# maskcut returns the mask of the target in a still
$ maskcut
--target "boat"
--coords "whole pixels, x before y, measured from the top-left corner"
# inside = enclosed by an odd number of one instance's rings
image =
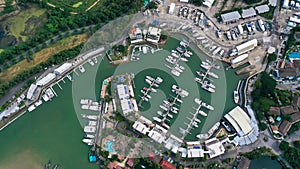
[[[96,131],[96,127],[94,126],[85,126],[84,128],[84,132],[87,133],[95,133]]]
[[[194,127],[198,128],[199,126],[198,127],[197,122],[194,121],[192,124]]]
[[[175,66],[181,68],[179,69],[184,70],[186,69],[182,66],[178,64],[175,65]]]
[[[166,61],[172,64],[175,64],[175,59],[166,58]]]
[[[214,85],[209,81],[204,81],[204,83],[203,81],[204,85],[208,85],[210,87],[215,89],[216,88],[215,85]]]
[[[166,111],[168,111],[168,108],[162,105],[160,105],[160,108]]]
[[[166,100],[164,100],[162,101],[166,104],[170,104],[170,102]]]
[[[150,99],[151,99],[151,96],[150,95],[146,95],[147,98]]]
[[[201,122],[198,118],[194,118],[194,122],[195,121],[199,123],[201,123]]]
[[[163,116],[163,113],[161,111],[157,111],[157,113],[158,115]]]
[[[85,133],[84,138],[90,139],[93,139],[95,136],[91,134],[86,134]]]
[[[174,69],[179,72],[182,73],[184,71],[179,68],[180,67],[175,66]]]
[[[166,115],[171,118],[174,118],[172,117],[174,116],[169,113]]]
[[[180,72],[177,71],[173,69],[172,68],[171,72],[173,75],[178,77],[179,75],[180,77]]]
[[[148,102],[150,100],[146,97],[144,97],[144,100]]]
[[[154,88],[155,87],[159,87],[159,85],[155,83],[153,83]]]
[[[162,84],[163,80],[161,77],[157,77],[156,80],[156,82],[160,84],[161,82]]]
[[[97,125],[97,121],[89,121],[88,124],[90,126],[96,126]]]
[[[151,86],[152,82],[148,79],[145,79],[146,83],[150,84]]]
[[[187,52],[191,57],[193,55],[192,52],[187,50]]]
[[[143,90],[141,90],[141,93],[145,95],[147,93]]]
[[[189,61],[185,58],[181,57],[180,60],[186,62],[187,62]]]
[[[95,57],[91,59],[93,60],[93,62],[97,64],[98,62],[97,58]]]
[[[223,50],[221,50],[219,54],[221,55],[219,56],[223,56],[223,55],[225,51]]]
[[[92,143],[95,141],[92,139],[83,139],[82,142],[87,143],[85,144]]]
[[[187,48],[189,46],[188,43],[181,41],[180,44],[182,46],[185,48]]]
[[[143,90],[146,91],[149,89],[146,87],[144,87]]]
[[[217,74],[214,73],[209,71],[208,74],[210,76],[217,79],[218,78],[219,78]]]
[[[41,105],[43,103],[42,100],[40,100],[36,102],[33,104],[37,107]]]
[[[183,101],[177,98],[176,101],[180,102],[178,103],[183,103]]]
[[[153,88],[151,88],[149,89],[153,92],[157,92],[157,90]]]
[[[176,49],[178,52],[183,53],[184,51],[181,47],[177,46],[179,47],[176,47]]]
[[[146,167],[143,165],[139,165],[142,166],[140,167],[145,169]]]
[[[210,110],[214,110],[214,107],[204,102],[203,101],[201,105],[205,108],[209,109]]]
[[[83,118],[86,118],[90,120],[97,120],[98,118],[98,116],[96,115],[91,115],[81,114]]]
[[[195,103],[197,103],[199,106],[202,102],[202,100],[198,99],[200,98],[196,98],[194,99]]]
[[[209,51],[212,51],[218,47],[216,46],[211,46],[209,49]]]
[[[211,68],[211,66],[209,65],[200,64],[202,65],[199,65],[203,68],[207,70]]]
[[[197,112],[201,115],[206,117],[207,115],[207,113],[203,112],[205,111],[200,110]]]
[[[237,92],[235,89],[234,94],[234,101],[237,105],[238,104],[239,98],[238,90]]]
[[[165,123],[160,124],[167,129],[171,128],[169,127],[171,126],[169,126]]]
[[[94,67],[94,62],[90,59],[88,61],[92,67],[93,65]]]
[[[183,55],[188,58],[190,58],[190,56],[186,51]]]
[[[176,107],[172,107],[172,109],[177,111],[180,110]]]
[[[195,77],[194,80],[197,82],[202,84],[202,80],[199,78]]]
[[[178,111],[173,109],[170,110],[175,114],[178,114]]]
[[[205,74],[199,71],[196,71],[196,72],[200,77],[204,77],[205,75]]]
[[[161,119],[157,117],[153,117],[153,120],[157,122],[161,123]]]
[[[172,56],[176,58],[179,58],[179,56],[175,53],[171,53],[171,57]]]
[[[200,62],[204,65],[211,65],[211,63],[207,58],[205,63],[205,61]]]
[[[153,79],[151,76],[147,76],[145,77],[151,81],[154,81],[154,77]]]
[[[80,72],[83,73],[85,72],[85,70],[83,66],[81,65],[78,67]]]
[[[201,87],[209,92],[214,93],[215,91],[215,90],[207,85],[202,84]]]

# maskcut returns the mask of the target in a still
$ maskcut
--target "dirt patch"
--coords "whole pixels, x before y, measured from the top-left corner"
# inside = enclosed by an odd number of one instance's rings
[[[34,57],[33,61],[29,62],[25,59],[8,69],[0,74],[0,82],[8,82],[18,75],[20,73],[24,71],[34,67],[44,62],[49,58],[55,54],[56,54],[62,51],[76,46],[87,41],[88,39],[88,35],[86,34],[82,34],[80,35],[75,35],[60,41],[54,44],[50,47],[42,50],[34,55]]]

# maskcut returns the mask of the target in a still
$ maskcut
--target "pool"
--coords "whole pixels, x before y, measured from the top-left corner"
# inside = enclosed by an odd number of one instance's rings
[[[106,146],[105,150],[111,153],[114,152],[115,152],[112,147],[112,145],[115,143],[112,141],[108,141],[106,142]]]

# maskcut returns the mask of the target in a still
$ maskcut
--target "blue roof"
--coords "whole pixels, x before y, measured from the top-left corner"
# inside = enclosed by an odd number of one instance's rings
[[[279,115],[276,119],[277,121],[281,121],[281,117]]]
[[[289,53],[288,56],[289,59],[300,59],[300,52],[291,52],[293,53]]]

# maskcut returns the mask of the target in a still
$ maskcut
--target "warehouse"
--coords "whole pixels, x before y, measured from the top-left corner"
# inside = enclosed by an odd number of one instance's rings
[[[242,12],[242,18],[244,19],[256,16],[256,12],[252,6],[251,8],[247,9],[243,9]]]
[[[37,84],[36,82],[37,86],[44,86],[48,84],[50,82],[56,78],[56,75],[52,73],[49,73],[48,75],[38,81],[37,80]]]
[[[54,70],[54,74],[59,75],[61,75],[68,71],[72,66],[72,64],[70,63],[65,63],[59,67],[58,68]]]
[[[221,16],[223,24],[224,23],[234,22],[240,19],[241,17],[241,16],[238,11],[234,11],[229,13],[223,14]]]
[[[258,44],[258,43],[257,39],[252,39],[254,40],[251,40],[242,44],[237,46],[236,49],[237,49],[238,55],[240,55],[254,49]]]
[[[255,7],[255,8],[258,13],[259,14],[265,13],[270,11],[268,10],[270,10],[268,5],[262,5]]]

